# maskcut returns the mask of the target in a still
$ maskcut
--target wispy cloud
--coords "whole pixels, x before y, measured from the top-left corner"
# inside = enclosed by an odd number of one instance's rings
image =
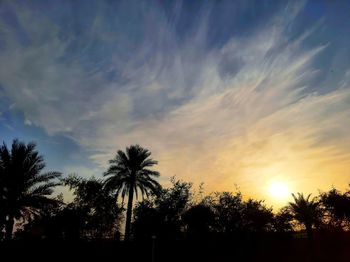
[[[178,21],[181,8],[175,9],[173,18],[169,19],[160,7],[154,6],[149,11],[144,5],[135,9],[141,13],[138,19],[132,11],[131,20],[105,20],[100,7],[90,22],[85,44],[72,32],[65,32],[69,27],[60,28],[59,24],[16,8],[18,23],[29,39],[27,43],[20,43],[14,29],[2,22],[2,33],[6,42],[0,54],[0,61],[6,61],[6,66],[0,68],[2,94],[14,103],[13,109],[23,112],[27,123],[42,127],[50,134],[59,134],[70,137],[83,147],[91,151],[91,159],[104,168],[116,150],[130,144],[139,143],[150,148],[160,163],[159,168],[165,178],[174,175],[196,182],[205,182],[209,190],[231,190],[236,182],[246,193],[264,197],[263,185],[274,179],[283,179],[301,190],[346,183],[349,178],[346,167],[350,164],[350,140],[347,123],[350,116],[350,100],[349,73],[342,74],[341,79],[321,93],[316,92],[315,80],[323,73],[316,64],[318,57],[330,48],[327,41],[307,45],[322,24],[314,24],[307,30],[291,37],[291,27],[304,7],[303,3],[288,5],[280,9],[248,34],[233,35],[220,46],[208,46],[208,42],[213,41],[210,37],[209,9],[205,9],[196,21],[193,33],[180,38],[174,23]],[[117,27],[120,22],[127,24],[126,28]]]

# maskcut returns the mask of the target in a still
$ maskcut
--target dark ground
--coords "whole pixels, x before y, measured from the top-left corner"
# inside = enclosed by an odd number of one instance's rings
[[[221,240],[199,241],[201,240],[191,241],[155,241],[155,262],[166,261],[213,261],[217,262],[226,261],[338,261],[350,261],[350,240],[349,236],[335,237],[322,236],[322,240],[315,238],[311,246],[307,239],[289,238],[270,238],[265,236],[263,239],[255,238],[246,239],[242,238]],[[145,262],[152,261],[152,241],[129,242],[129,243],[110,241],[53,241],[43,240],[21,241],[17,240],[9,243],[4,243],[0,244],[0,250],[1,254],[0,261],[16,261],[20,259],[27,261],[48,261],[55,260],[66,261],[141,261]]]

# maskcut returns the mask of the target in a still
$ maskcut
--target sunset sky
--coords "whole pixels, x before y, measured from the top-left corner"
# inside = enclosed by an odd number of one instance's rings
[[[0,140],[10,144],[13,138],[36,142],[47,163],[48,170],[57,170],[65,174],[76,173],[84,177],[101,176],[116,151],[137,143],[151,150],[153,158],[159,161],[157,168],[161,173],[160,183],[167,185],[171,176],[198,184],[204,182],[205,191],[234,191],[236,184],[245,196],[266,199],[267,203],[276,206],[286,202],[289,196],[280,199],[271,194],[271,185],[282,184],[291,192],[317,193],[319,189],[326,190],[334,186],[342,190],[348,188],[350,178],[350,1],[161,1],[0,1]]]

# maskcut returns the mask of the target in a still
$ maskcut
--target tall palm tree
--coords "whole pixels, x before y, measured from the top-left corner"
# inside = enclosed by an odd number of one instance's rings
[[[310,199],[311,195],[310,193],[306,198],[302,193],[298,193],[297,196],[293,194],[292,195],[294,199],[294,202],[290,202],[289,204],[289,208],[293,215],[296,220],[303,225],[304,225],[309,239],[313,238],[312,237],[312,228],[314,225],[317,226],[320,224],[321,218],[321,212],[320,208],[319,203],[316,199],[317,198]]]
[[[132,145],[126,148],[126,152],[119,150],[114,158],[109,161],[110,165],[109,169],[103,174],[108,177],[105,181],[105,187],[115,191],[117,198],[120,193],[124,203],[124,198],[127,194],[128,198],[125,231],[125,240],[129,240],[130,236],[131,222],[133,202],[134,192],[137,199],[138,195],[138,191],[142,194],[142,198],[145,194],[148,198],[149,193],[156,193],[159,191],[160,187],[159,183],[153,178],[159,177],[159,172],[147,169],[157,164],[158,162],[150,158],[151,152],[147,149],[143,148],[138,145]]]
[[[5,142],[0,148],[0,185],[1,201],[3,205],[4,220],[5,226],[5,238],[8,240],[12,238],[13,227],[15,219],[26,219],[34,214],[38,214],[43,209],[49,205],[57,204],[57,201],[48,197],[53,193],[53,187],[60,184],[52,181],[62,175],[57,172],[53,172],[41,173],[45,166],[43,158],[36,150],[36,145],[33,143],[26,144],[17,140],[13,140],[11,150],[7,148]]]

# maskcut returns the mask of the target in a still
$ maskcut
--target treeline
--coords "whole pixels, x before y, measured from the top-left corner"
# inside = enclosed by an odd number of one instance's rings
[[[276,213],[261,200],[250,199],[244,200],[240,192],[217,192],[204,196],[194,190],[191,183],[172,178],[170,187],[162,188],[156,180],[160,173],[149,168],[158,163],[150,157],[150,151],[137,145],[126,148],[125,152],[119,150],[102,179],[92,178],[87,179],[73,175],[63,178],[59,172],[42,173],[45,166],[43,158],[37,151],[34,143],[28,144],[14,140],[10,149],[4,143],[0,149],[0,240],[9,240],[13,237],[20,239],[97,239],[122,239],[121,226],[125,221],[124,239],[149,240],[153,238],[171,240],[230,238],[236,236],[255,236],[261,234],[272,234],[278,236],[291,236],[297,232],[305,232],[310,240],[315,232],[322,231],[343,232],[349,230],[350,222],[350,192],[341,192],[333,188],[314,197],[299,194],[293,195],[294,200]],[[52,198],[53,190],[57,185],[64,185],[72,190],[74,198],[71,203],[64,203],[62,195]]]
[[[244,200],[240,192],[216,192],[199,199],[193,197],[190,183],[173,180],[173,186],[167,189],[163,189],[161,193],[137,204],[134,211],[133,231],[135,238],[149,238],[153,235],[163,238],[178,239],[188,238],[193,239],[202,239],[206,237],[244,235],[257,235],[267,233],[286,236],[298,232],[305,232],[311,240],[314,232],[319,230],[344,231],[349,230],[350,216],[350,192],[343,193],[335,189],[321,193],[317,197],[305,196],[300,193],[293,195],[293,202],[289,203],[276,213],[261,200],[250,199]]]

